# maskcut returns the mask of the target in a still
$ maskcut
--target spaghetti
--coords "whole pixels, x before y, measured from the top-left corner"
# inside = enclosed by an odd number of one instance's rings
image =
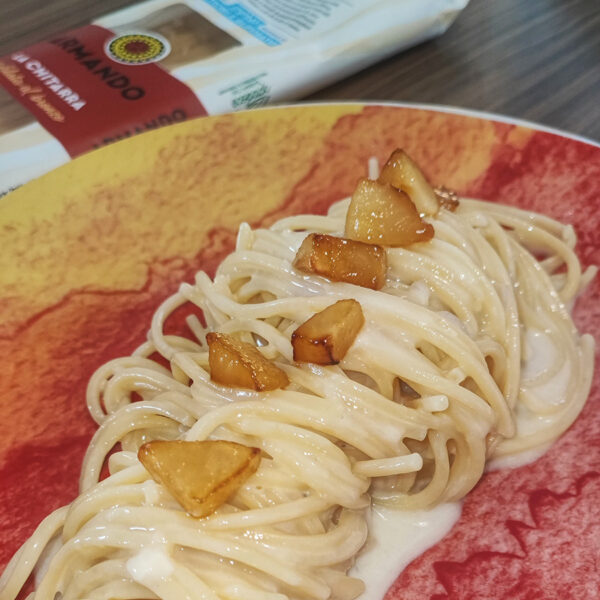
[[[242,599],[351,599],[361,594],[364,584],[346,573],[367,537],[365,510],[372,501],[404,509],[425,508],[463,497],[480,479],[488,458],[518,453],[551,442],[569,427],[584,405],[591,384],[593,338],[578,333],[567,309],[594,275],[594,267],[583,273],[576,255],[574,230],[543,216],[472,199],[462,199],[456,212],[443,209],[430,221],[436,233],[431,242],[387,250],[388,269],[384,288],[378,291],[299,272],[292,265],[298,247],[309,232],[343,235],[349,199],[334,204],[326,216],[303,215],[286,218],[264,230],[241,225],[235,251],[222,262],[213,281],[200,271],[192,284],[186,283],[155,312],[148,340],[129,357],[113,360],[98,370],[90,380],[87,396],[88,410],[99,426],[85,456],[78,499],[48,516],[12,559],[0,581],[3,599],[14,599],[37,564],[37,587],[29,599]],[[195,519],[185,513],[164,488],[153,481],[136,457],[139,446],[151,439],[228,440],[262,449],[261,467],[224,506],[205,519]],[[366,322],[346,356],[336,367],[294,363],[290,334],[311,315],[346,297],[359,301]],[[225,387],[210,380],[206,334],[210,331],[226,332],[254,345],[287,374],[290,386],[265,393]],[[189,338],[165,334],[168,315],[190,303],[202,310],[206,327],[194,315],[188,316]],[[107,457],[110,476],[99,480]],[[169,367],[152,358],[158,353]]]

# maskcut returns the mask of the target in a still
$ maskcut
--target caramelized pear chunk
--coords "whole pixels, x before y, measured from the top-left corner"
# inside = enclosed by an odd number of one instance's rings
[[[337,302],[312,316],[295,330],[291,337],[295,361],[315,363],[321,365],[330,365],[337,364],[342,360],[353,343],[364,322],[364,318],[360,304],[354,299],[345,299]]]
[[[209,363],[212,380],[223,385],[245,388],[260,391],[267,391],[286,387],[290,381],[284,371],[262,355],[256,347],[248,343],[243,342],[228,334],[209,332],[206,337],[209,348]]]
[[[452,212],[454,212],[459,205],[458,195],[454,191],[447,188],[443,186],[440,186],[433,189],[438,199],[440,206]]]
[[[163,485],[190,515],[200,518],[210,515],[233,495],[250,476],[256,472],[260,462],[260,449],[249,447],[229,441],[216,440],[212,441],[151,441],[141,446],[137,457],[155,481]]]
[[[333,281],[345,282],[373,289],[380,289],[384,285],[387,266],[387,259],[385,249],[381,246],[324,234],[310,234],[304,240],[297,253],[294,264],[297,269],[307,273],[313,273],[327,278]]]
[[[420,214],[432,216],[436,215],[439,209],[439,202],[431,186],[422,172],[413,160],[402,149],[396,149],[391,155],[381,171],[378,180],[406,193],[415,205]]]
[[[427,242],[434,236],[434,230],[432,226],[422,220],[415,206],[406,193],[399,190],[386,183],[361,178],[354,192],[348,209],[345,226],[345,236],[351,239],[371,243],[378,243],[391,247],[406,246],[418,242]]]

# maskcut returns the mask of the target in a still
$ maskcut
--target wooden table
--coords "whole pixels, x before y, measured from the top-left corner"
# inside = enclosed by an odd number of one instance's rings
[[[600,0],[473,0],[445,35],[399,54],[305,98],[309,100],[380,100],[443,104],[489,111],[531,120],[600,140]],[[55,33],[79,26],[103,14],[134,3],[136,0],[105,0],[101,2],[76,0],[0,0],[0,56]]]

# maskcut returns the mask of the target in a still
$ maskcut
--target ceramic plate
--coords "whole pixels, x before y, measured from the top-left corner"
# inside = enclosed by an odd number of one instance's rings
[[[539,211],[574,225],[579,237],[578,252],[584,264],[600,264],[600,147],[565,135],[486,116],[419,107],[346,104],[279,108],[201,119],[139,136],[82,157],[0,199],[0,527],[0,569],[46,514],[75,497],[80,463],[95,426],[85,408],[85,386],[94,370],[108,359],[128,354],[145,339],[154,308],[199,268],[211,273],[233,246],[238,224],[244,220],[260,227],[288,214],[325,211],[330,203],[351,193],[358,176],[365,173],[368,156],[384,159],[397,145],[406,148],[436,184],[442,183],[460,193]],[[385,598],[397,600],[597,598],[600,561],[600,392],[596,374],[592,395],[576,423],[539,461],[522,468],[489,473],[465,500],[461,520],[441,542],[413,562],[397,579]],[[577,326],[597,336],[600,329],[600,284],[598,278],[575,308]]]

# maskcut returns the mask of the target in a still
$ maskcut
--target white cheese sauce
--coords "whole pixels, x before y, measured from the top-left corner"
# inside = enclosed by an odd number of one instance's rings
[[[143,549],[127,561],[126,566],[128,572],[133,580],[143,585],[151,585],[160,581],[168,579],[172,574],[174,570],[173,564],[169,556],[163,547],[148,547]]]
[[[556,410],[545,415],[537,415],[533,413],[522,403],[518,403],[515,412],[515,419],[517,432],[515,437],[530,435],[549,426],[560,417],[560,406],[567,402],[567,391],[571,373],[571,363],[567,360],[556,370],[556,363],[561,360],[561,354],[548,335],[538,330],[530,329],[525,332],[523,353],[524,359],[521,364],[521,377],[525,381],[533,382],[523,386],[526,392],[538,402]],[[537,460],[547,452],[552,443],[551,442],[520,453],[492,458],[486,465],[486,471],[491,471],[508,468],[513,469],[529,464]],[[536,385],[533,380],[553,370],[557,371],[545,381]]]
[[[430,510],[407,511],[377,506],[372,508],[369,518],[369,536],[365,545],[359,554],[354,565],[349,574],[362,580],[365,585],[365,592],[359,596],[359,600],[381,600],[391,585],[408,564],[428,549],[436,544],[448,533],[461,515],[461,502],[442,504]]]
[[[365,591],[358,600],[381,600],[391,585],[408,564],[428,549],[436,544],[449,532],[461,515],[461,503],[446,503],[428,511],[404,511],[378,507],[372,509],[369,520],[369,538],[349,574],[365,581]],[[533,380],[554,366],[560,354],[559,350],[553,345],[550,337],[541,331],[531,330],[525,333],[525,359],[521,365],[523,379]],[[558,406],[565,402],[571,366],[567,361],[555,374],[542,384],[528,386],[529,393],[534,395],[542,402]],[[551,444],[513,455],[495,458],[488,463],[486,471],[504,468],[516,468],[535,461],[545,453]],[[551,414],[544,417],[536,416],[526,409],[519,407],[515,414],[518,434],[531,434],[549,424],[553,418]]]

